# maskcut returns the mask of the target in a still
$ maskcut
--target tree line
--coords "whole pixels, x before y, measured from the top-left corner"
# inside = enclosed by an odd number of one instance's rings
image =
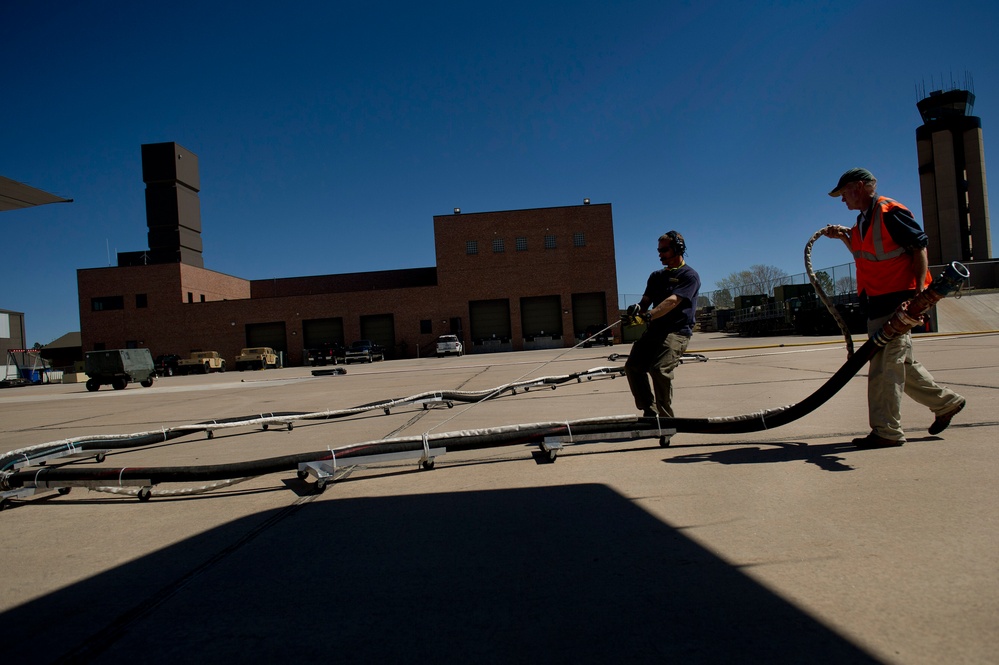
[[[716,282],[717,290],[699,296],[698,308],[713,306],[720,309],[733,307],[735,297],[747,295],[758,295],[773,296],[775,287],[791,283],[791,278],[785,271],[775,266],[756,264],[745,270],[735,272]],[[852,273],[834,280],[826,271],[819,271],[815,273],[817,281],[827,295],[831,296],[846,293],[852,293],[856,288]]]

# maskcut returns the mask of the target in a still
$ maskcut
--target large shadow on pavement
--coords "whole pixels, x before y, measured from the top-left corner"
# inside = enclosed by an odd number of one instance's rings
[[[245,517],[1,614],[7,662],[209,662],[282,662],[293,660],[387,663],[667,663],[877,663],[869,654],[609,488],[596,485],[338,500],[335,486],[322,497],[271,513]],[[156,499],[147,507],[155,520]]]

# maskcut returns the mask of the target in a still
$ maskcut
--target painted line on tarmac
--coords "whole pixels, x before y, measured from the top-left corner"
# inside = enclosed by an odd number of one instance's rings
[[[61,400],[90,399],[112,399],[133,396],[154,396],[164,393],[177,393],[222,390],[231,389],[235,387],[249,387],[253,388],[301,382],[313,377],[296,377],[284,379],[276,379],[269,383],[259,382],[229,382],[167,386],[160,386],[155,384],[149,388],[129,389],[119,391],[109,390],[49,394],[45,395],[41,394],[21,395],[12,396],[0,395],[0,404],[29,403]]]

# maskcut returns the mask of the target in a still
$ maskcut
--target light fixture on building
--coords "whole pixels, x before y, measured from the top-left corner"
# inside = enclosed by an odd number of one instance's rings
[[[583,204],[585,205],[589,205],[590,203],[590,199],[588,198],[584,198],[583,200]]]
[[[452,210],[454,210],[454,214],[460,214],[461,211],[460,208],[456,207]]]

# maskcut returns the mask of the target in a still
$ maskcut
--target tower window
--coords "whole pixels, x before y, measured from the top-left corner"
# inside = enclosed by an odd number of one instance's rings
[[[101,311],[116,310],[120,310],[124,309],[124,300],[123,296],[110,296],[108,297],[104,297],[92,298],[92,311],[96,312]]]

